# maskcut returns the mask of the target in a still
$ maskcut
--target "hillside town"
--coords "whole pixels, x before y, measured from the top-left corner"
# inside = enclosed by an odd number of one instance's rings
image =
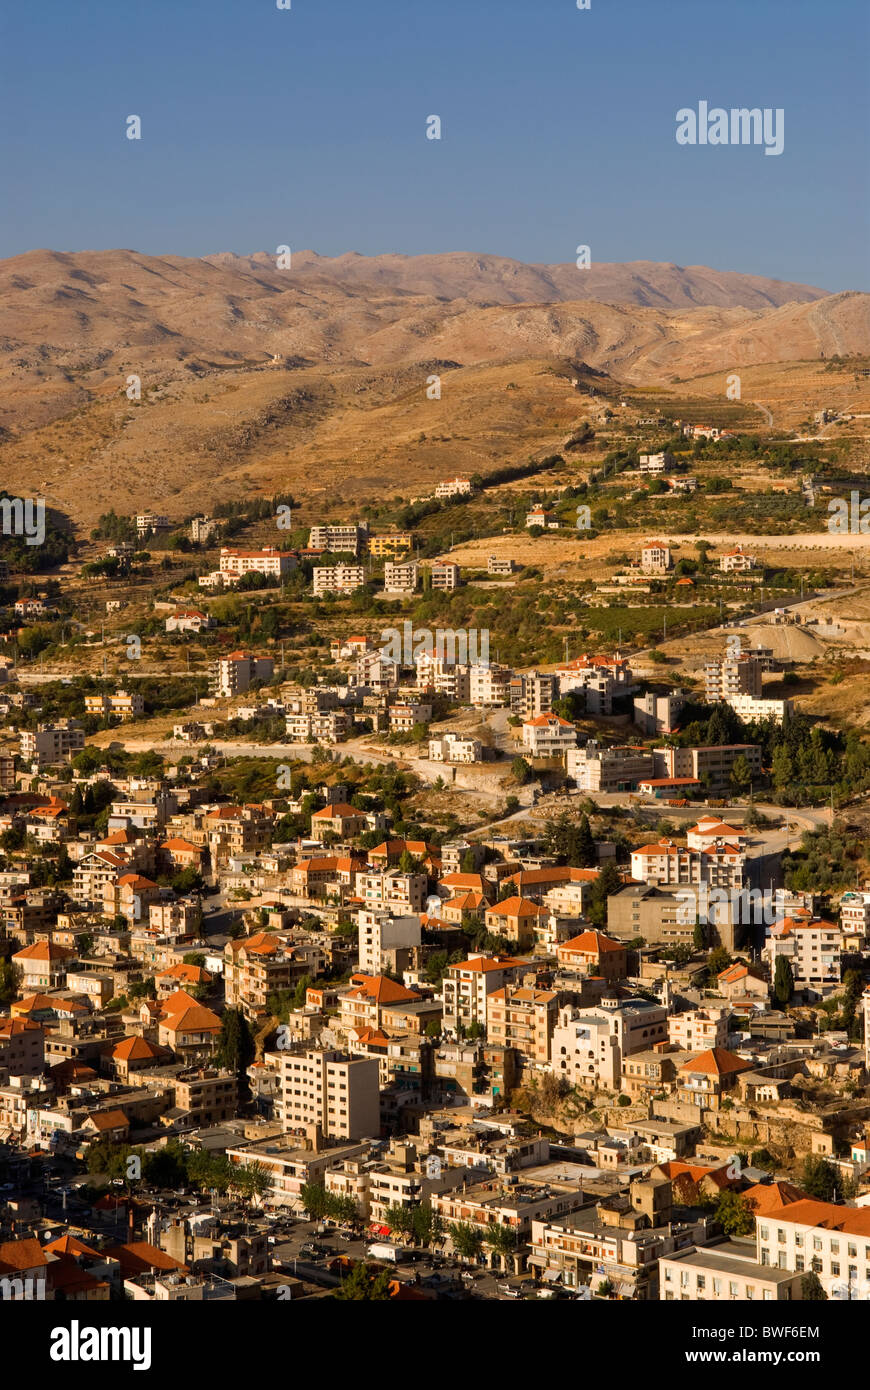
[[[85,1301],[311,1300],[330,1296],[403,1300],[814,1301],[870,1297],[870,881],[861,879],[862,845],[833,807],[839,753],[781,694],[781,660],[726,626],[691,690],[639,676],[649,659],[631,645],[529,666],[490,661],[489,632],[419,627],[357,606],[358,632],[332,621],[319,668],[295,675],[264,618],[295,574],[300,606],[327,594],[452,592],[465,581],[458,564],[414,560],[414,532],[374,534],[365,524],[316,524],[298,547],[226,546],[212,518],[194,517],[190,540],[219,546],[219,567],[191,580],[209,595],[239,586],[258,599],[263,646],[238,647],[241,611],[171,603],[127,655],[123,684],[103,669],[53,680],[25,659],[27,631],[42,632],[48,603],[76,622],[75,578],[13,604],[11,658],[0,669],[0,1279],[6,1298]],[[150,735],[161,692],[136,674],[142,648],[167,640],[211,643],[204,678],[173,703]],[[645,540],[635,560],[640,576],[672,570],[669,544]],[[145,513],[127,523],[140,537],[171,529],[166,518]],[[89,572],[136,553],[114,541]],[[757,563],[730,550],[718,562],[723,575]],[[837,855],[856,866],[849,883],[829,872]],[[459,477],[435,489],[450,499],[469,494]],[[852,776],[865,776],[867,752],[850,748]],[[783,791],[798,780],[808,788],[804,806]],[[488,565],[494,576],[515,573],[513,559]]]

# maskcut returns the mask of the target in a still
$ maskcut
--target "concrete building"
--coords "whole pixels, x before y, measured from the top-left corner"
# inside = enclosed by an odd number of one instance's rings
[[[641,779],[654,774],[654,762],[652,753],[636,746],[623,746],[604,748],[595,740],[587,740],[584,745],[567,749],[566,757],[566,773],[581,790],[611,792],[635,790]]]
[[[359,929],[359,970],[369,975],[380,975],[388,968],[397,974],[411,967],[418,955],[421,943],[421,924],[419,911],[398,915],[384,908],[366,907],[358,911],[357,918]],[[421,893],[420,911],[423,904]]]
[[[278,1067],[280,1075],[276,1111],[285,1131],[319,1125],[324,1138],[354,1140],[379,1137],[380,1131],[379,1068],[378,1060],[351,1057],[339,1051],[311,1051],[301,1055],[280,1052],[268,1055],[270,1064]]]
[[[254,680],[270,681],[274,672],[274,664],[272,658],[260,657],[244,651],[235,651],[211,664],[210,671],[210,691],[216,698],[231,698],[248,690]]]
[[[39,768],[69,761],[73,754],[85,747],[85,732],[77,719],[64,719],[52,724],[39,724],[36,730],[23,729],[20,734],[20,752],[22,760],[29,766],[35,765]]]
[[[328,593],[349,593],[365,585],[365,568],[361,565],[345,565],[339,564],[334,566],[314,566],[312,572],[313,593],[315,597]]]

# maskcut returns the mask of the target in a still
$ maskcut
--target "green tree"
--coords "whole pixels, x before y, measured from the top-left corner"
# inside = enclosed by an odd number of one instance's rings
[[[470,1223],[458,1222],[449,1224],[448,1233],[454,1248],[462,1260],[477,1261],[482,1251],[484,1240],[482,1232]]]
[[[413,1212],[411,1208],[407,1208],[396,1205],[391,1205],[386,1209],[384,1223],[392,1232],[404,1235],[411,1235],[413,1231]]]
[[[15,1000],[23,974],[21,967],[16,965],[10,960],[0,960],[0,1006],[7,1007]]]
[[[804,1162],[799,1185],[810,1197],[829,1202],[841,1200],[843,1195],[843,1182],[839,1169],[820,1156],[808,1155]]]
[[[778,1003],[783,1006],[787,1005],[791,999],[794,991],[794,977],[791,962],[783,955],[777,955],[774,977],[774,994]]]
[[[823,1287],[816,1272],[810,1271],[803,1276],[801,1282],[801,1301],[828,1301],[828,1296]]]
[[[753,1213],[748,1204],[739,1193],[725,1189],[720,1195],[715,1210],[715,1218],[726,1235],[731,1236],[749,1235],[754,1229],[755,1221]]]
[[[518,755],[512,760],[511,767],[511,773],[515,780],[521,784],[525,784],[528,780],[531,774],[531,769],[529,764],[523,757]]]
[[[329,1195],[322,1184],[314,1183],[305,1183],[300,1190],[300,1196],[303,1207],[313,1220],[321,1220],[327,1213],[329,1202]]]
[[[515,1252],[517,1243],[516,1234],[512,1227],[506,1226],[494,1221],[489,1221],[484,1237],[485,1242],[499,1255],[504,1259]]]
[[[255,1045],[249,1022],[241,1011],[234,1009],[227,1009],[223,1015],[220,1033],[214,1059],[216,1064],[234,1073],[238,1081],[240,1099],[244,1102],[250,1094],[250,1087],[247,1075],[247,1068],[254,1059],[255,1053]]]
[[[387,1301],[390,1297],[391,1272],[386,1268],[373,1273],[363,1262],[357,1262],[343,1280],[333,1296],[336,1300],[347,1301]]]

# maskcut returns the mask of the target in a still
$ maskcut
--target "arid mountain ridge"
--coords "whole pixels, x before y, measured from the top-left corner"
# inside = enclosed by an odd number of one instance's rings
[[[291,483],[290,472],[325,485],[382,484],[387,456],[393,477],[414,484],[444,466],[487,467],[558,439],[577,411],[547,384],[547,361],[584,362],[628,384],[661,386],[762,363],[805,361],[870,352],[870,297],[696,267],[638,262],[626,265],[528,266],[500,257],[453,253],[440,256],[320,257],[312,252],[293,253],[291,269],[279,270],[271,256],[154,257],[123,249],[68,253],[38,250],[0,262],[0,475],[7,486],[38,488],[73,515],[90,516],[108,506],[158,505],[173,514],[208,502],[219,479],[233,495]],[[421,385],[430,370],[446,374],[437,434]],[[141,403],[124,395],[129,376],[141,378]],[[514,377],[523,389],[504,395]]]

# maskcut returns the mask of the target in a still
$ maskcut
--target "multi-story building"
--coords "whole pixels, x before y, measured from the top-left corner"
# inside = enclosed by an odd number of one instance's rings
[[[570,747],[566,753],[566,773],[581,790],[606,792],[635,790],[640,780],[653,774],[654,764],[652,754],[637,746],[628,745],[604,748],[595,740],[588,740],[581,746]]]
[[[379,1067],[378,1060],[352,1057],[339,1051],[311,1051],[302,1055],[283,1052],[269,1055],[269,1062],[279,1069],[280,1076],[276,1107],[278,1117],[286,1131],[312,1125],[319,1125],[325,1138],[353,1140],[378,1137],[380,1132]]]
[[[759,699],[762,691],[762,663],[750,652],[741,652],[733,656],[727,656],[720,661],[707,662],[705,666],[705,698],[709,704],[722,700],[731,702],[732,697],[746,695]]]
[[[547,1067],[550,1057],[550,1042],[557,1019],[559,994],[555,991],[515,985],[507,985],[486,997],[487,1021],[487,1035],[490,1042],[512,1048],[527,1062]]]
[[[432,590],[451,591],[458,587],[460,580],[460,568],[457,564],[450,562],[433,562],[429,568],[429,582]]]
[[[735,695],[726,700],[739,717],[746,722],[758,721],[763,722],[770,720],[779,725],[793,712],[793,702],[788,699],[776,699],[756,698],[750,695]]]
[[[85,712],[103,718],[111,716],[118,716],[123,720],[128,720],[144,713],[145,703],[141,694],[120,690],[112,694],[85,695]]]
[[[420,871],[404,871],[396,866],[382,870],[371,869],[356,874],[356,895],[366,909],[385,909],[400,915],[423,912],[426,903],[428,876]]]
[[[676,689],[663,696],[650,692],[633,700],[633,717],[635,725],[646,735],[668,734],[674,731],[685,702],[685,696],[682,690]]]
[[[39,724],[36,730],[23,729],[20,734],[20,752],[22,760],[30,766],[35,765],[39,768],[69,761],[73,754],[85,748],[85,732],[77,719],[64,719],[52,724]]]
[[[359,929],[359,969],[367,974],[377,976],[388,968],[398,973],[411,966],[418,957],[421,941],[421,923],[419,913],[399,913],[381,908],[367,906],[358,910],[357,918]]]
[[[809,990],[815,993],[828,993],[841,982],[843,947],[842,929],[834,922],[813,918],[806,914],[782,918],[771,926],[761,955],[770,966],[772,978],[775,973],[777,959],[781,956],[788,960],[792,970],[795,986],[799,990]]]
[[[571,1005],[560,1008],[558,1022],[552,1036],[551,1063],[553,1071],[571,1084],[594,1088],[619,1089],[623,1058],[635,1052],[645,1051],[667,1040],[667,1009],[651,1001],[633,998],[625,1002],[603,1000],[601,1005],[579,1009]]]
[[[487,562],[487,573],[494,576],[505,575],[510,575],[514,573],[516,567],[512,558],[504,558],[493,555],[489,555]]]
[[[419,580],[419,568],[416,562],[412,561],[404,562],[395,562],[387,560],[384,566],[384,589],[386,593],[394,594],[405,593],[412,593],[416,590]]]
[[[335,554],[348,553],[358,556],[368,537],[368,522],[359,522],[355,524],[339,525],[327,524],[315,525],[310,531],[308,544],[310,549],[330,552]]]
[[[572,723],[552,713],[545,713],[524,721],[522,728],[523,748],[534,757],[561,757],[577,745],[577,731]]]
[[[659,1298],[663,1301],[785,1301],[801,1299],[801,1274],[769,1264],[763,1266],[757,1262],[755,1246],[744,1241],[727,1240],[710,1245],[664,1256],[659,1259]]]
[[[685,1012],[672,1015],[668,1021],[668,1040],[671,1045],[685,1050],[699,1052],[714,1048],[725,1048],[728,1043],[730,1011],[726,1009],[690,1009]]]
[[[745,761],[753,781],[762,774],[762,755],[760,746],[751,744],[733,744],[692,747],[664,747],[653,750],[654,776],[669,778],[692,778],[709,790],[714,791],[728,788],[735,764],[739,760]]]
[[[840,922],[844,934],[857,939],[867,939],[870,934],[870,891],[865,890],[861,891],[849,891],[843,894],[839,902]]]
[[[557,962],[562,969],[602,978],[613,982],[623,979],[627,972],[627,951],[625,945],[599,931],[591,929],[558,944],[556,951]]]
[[[737,547],[723,553],[719,562],[720,571],[725,573],[749,571],[756,567],[756,558],[744,552],[741,547]]]
[[[746,855],[743,849],[717,841],[705,850],[695,850],[677,845],[669,839],[636,848],[631,854],[631,877],[639,882],[672,885],[706,884],[710,887],[730,889],[743,887],[745,877]]]
[[[212,536],[220,531],[222,523],[219,519],[200,515],[191,519],[190,528],[190,538],[195,543],[206,543]]]
[[[487,999],[490,994],[510,983],[517,982],[529,968],[528,961],[502,956],[486,956],[481,954],[471,956],[465,961],[448,967],[442,982],[444,1027],[456,1033],[461,1025],[464,1029],[474,1022],[486,1028],[487,1014]]]
[[[231,698],[248,690],[254,680],[270,681],[274,671],[274,664],[272,658],[260,657],[244,651],[235,651],[211,664],[210,671],[210,689],[212,694],[218,698]]]
[[[481,762],[483,753],[483,746],[480,740],[447,731],[443,736],[429,738],[428,754],[430,761],[464,764]]]
[[[494,663],[472,664],[469,668],[469,702],[476,707],[497,707],[510,704],[510,683],[515,673],[508,667]]]
[[[195,1129],[204,1128],[235,1116],[238,1103],[238,1083],[236,1075],[230,1071],[217,1068],[199,1068],[178,1074],[173,1081],[175,1107],[183,1112],[186,1124]]]
[[[558,692],[558,683],[555,673],[545,673],[533,670],[528,672],[519,673],[510,679],[510,707],[512,713],[527,718],[533,718],[551,711],[552,703]]]
[[[435,490],[435,498],[450,498],[457,496],[470,495],[473,489],[470,479],[466,477],[457,476],[452,479],[438,483]]]
[[[653,454],[639,454],[639,471],[643,474],[659,474],[669,471],[675,466],[676,459],[668,450]]]
[[[135,522],[138,538],[141,539],[150,532],[156,533],[170,530],[170,522],[167,516],[148,511],[136,515]]]
[[[275,578],[282,581],[290,575],[297,566],[297,557],[292,551],[281,551],[274,547],[268,546],[258,549],[243,549],[220,547],[219,572],[227,582],[232,582],[249,573],[257,573]]]
[[[368,548],[370,555],[374,558],[384,558],[404,554],[412,549],[413,541],[412,533],[408,531],[397,531],[390,533],[369,537]]]
[[[313,587],[313,594],[317,596],[327,593],[349,593],[365,585],[365,569],[363,565],[347,565],[339,564],[332,566],[315,566],[312,571]]]
[[[641,568],[645,574],[666,574],[671,568],[672,561],[670,546],[663,540],[650,540],[645,543],[641,550]]]
[[[226,1007],[241,1010],[249,1020],[255,1020],[266,1014],[269,997],[291,988],[308,970],[304,957],[294,955],[293,949],[274,933],[262,931],[248,937],[228,941],[224,949],[224,974]]]

